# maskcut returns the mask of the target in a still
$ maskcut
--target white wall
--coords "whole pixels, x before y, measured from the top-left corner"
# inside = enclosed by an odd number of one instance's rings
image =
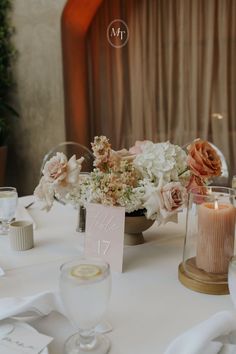
[[[53,146],[60,142],[65,140],[64,107],[63,102],[63,85],[60,28],[60,18],[66,0],[13,0],[12,22],[15,27],[14,44],[18,52],[17,58],[14,65],[16,88],[14,96],[14,103],[16,108],[20,115],[20,118],[14,121],[14,128],[8,162],[8,184],[10,183],[17,186],[20,194],[31,194],[38,182],[40,165],[44,154]]]

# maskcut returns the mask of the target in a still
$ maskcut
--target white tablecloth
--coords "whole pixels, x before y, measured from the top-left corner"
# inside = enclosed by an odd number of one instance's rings
[[[194,292],[184,287],[178,280],[178,266],[182,259],[184,236],[184,214],[180,214],[178,225],[170,223],[162,227],[153,226],[144,233],[146,243],[138,246],[126,246],[124,250],[124,273],[112,273],[112,294],[106,318],[112,323],[113,330],[109,335],[112,345],[110,354],[162,354],[168,345],[176,336],[220,310],[234,310],[229,296],[213,296]],[[77,213],[73,208],[55,203],[50,213],[40,210],[36,203],[28,210],[36,223],[37,228],[34,232],[35,244],[34,248],[25,252],[17,253],[11,250],[7,236],[0,236],[0,266],[6,270],[6,275],[0,278],[0,296],[27,296],[46,290],[54,290],[58,289],[59,268],[62,263],[82,252],[83,242],[83,234],[76,232]],[[74,331],[68,321],[62,316],[57,313],[53,313],[48,316],[36,321],[31,324],[41,332],[54,337],[54,341],[49,345],[49,354],[63,354],[63,341]],[[30,198],[26,197],[21,199],[27,204]]]

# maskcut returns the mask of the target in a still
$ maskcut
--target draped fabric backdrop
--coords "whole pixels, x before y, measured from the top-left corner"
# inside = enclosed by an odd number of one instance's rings
[[[105,0],[99,9],[89,30],[87,52],[89,67],[89,98],[90,136],[103,134],[108,136],[114,148],[128,147],[138,139],[150,139],[156,142],[167,140],[182,145],[197,137],[208,139],[221,149],[231,167],[232,173],[236,174],[236,16],[236,0],[230,0],[120,0],[116,1]],[[108,24],[116,18],[124,19],[129,28],[130,36],[127,45],[120,49],[112,47],[107,41],[106,32]]]

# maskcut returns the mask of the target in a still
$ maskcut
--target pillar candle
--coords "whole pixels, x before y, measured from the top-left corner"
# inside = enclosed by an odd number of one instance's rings
[[[198,214],[198,230],[197,245],[196,264],[198,268],[211,273],[215,273],[224,274],[228,272],[228,267],[229,261],[233,254],[234,250],[235,221],[236,217],[235,207],[230,204],[224,204],[204,203],[199,205]]]

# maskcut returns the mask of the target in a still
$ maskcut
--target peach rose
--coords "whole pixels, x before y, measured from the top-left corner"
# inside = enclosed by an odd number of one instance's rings
[[[206,141],[199,139],[193,142],[188,148],[188,152],[187,163],[189,167],[193,174],[203,179],[204,180],[210,177],[219,176],[221,173],[221,162],[220,158],[214,148]]]
[[[193,189],[195,189],[199,187],[203,187],[204,185],[204,181],[199,177],[195,175],[191,175],[191,177],[189,181],[187,186],[186,187],[187,191],[189,192]]]

